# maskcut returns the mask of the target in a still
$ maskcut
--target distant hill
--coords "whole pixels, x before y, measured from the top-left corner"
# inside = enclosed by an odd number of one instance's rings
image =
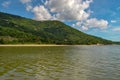
[[[86,34],[67,25],[59,21],[37,21],[25,18],[18,16],[5,13],[0,12],[0,44],[89,44],[87,45],[94,44],[111,44],[114,42],[97,37]]]

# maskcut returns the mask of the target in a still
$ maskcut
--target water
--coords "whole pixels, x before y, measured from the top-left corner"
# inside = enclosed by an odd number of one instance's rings
[[[46,46],[42,47],[0,47],[0,80],[120,80],[120,46],[63,46],[51,46],[47,47]]]

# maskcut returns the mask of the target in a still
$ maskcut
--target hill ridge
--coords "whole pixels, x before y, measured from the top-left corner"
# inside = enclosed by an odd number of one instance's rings
[[[31,43],[38,44],[89,44],[87,45],[92,44],[112,44],[113,42],[109,40],[102,39],[102,38],[90,35],[82,32],[63,23],[59,21],[37,21],[30,19],[22,17],[19,16],[6,13],[0,12],[0,44],[16,44],[20,43],[21,44],[27,44]]]

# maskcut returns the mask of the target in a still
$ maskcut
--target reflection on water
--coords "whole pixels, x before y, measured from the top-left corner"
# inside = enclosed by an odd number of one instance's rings
[[[47,47],[43,46],[45,47],[0,47],[0,80],[120,80],[120,54],[119,49],[120,51],[120,46],[63,46],[51,46]]]

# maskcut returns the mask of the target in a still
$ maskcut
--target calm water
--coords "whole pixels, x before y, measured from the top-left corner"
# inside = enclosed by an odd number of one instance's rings
[[[56,46],[48,47],[44,47],[46,46],[42,47],[0,47],[0,80],[120,80],[120,46],[63,46],[65,47],[61,46],[54,47]]]

